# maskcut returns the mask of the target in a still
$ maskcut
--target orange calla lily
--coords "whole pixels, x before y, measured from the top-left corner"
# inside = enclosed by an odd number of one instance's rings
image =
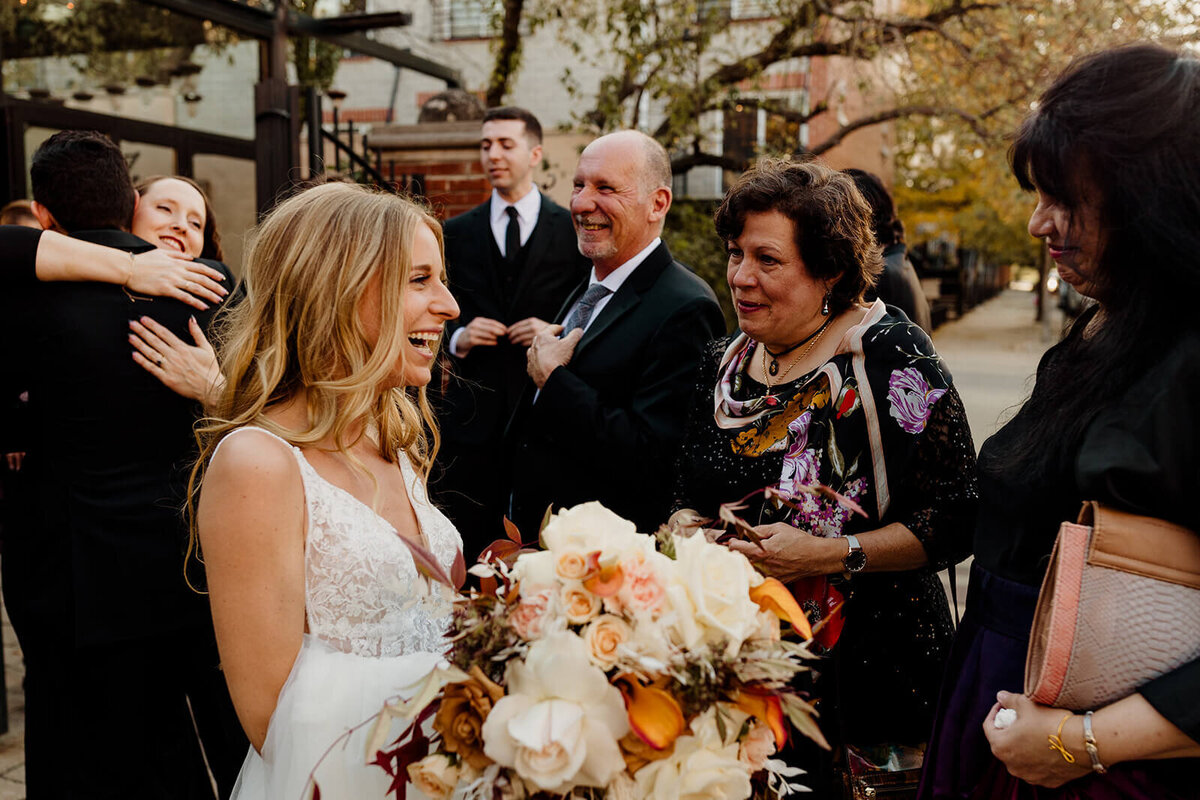
[[[787,727],[780,699],[773,694],[744,691],[738,691],[735,700],[735,704],[739,709],[756,718],[768,726],[774,735],[777,750],[782,749],[786,743],[788,738]]]
[[[807,640],[812,639],[813,634],[809,621],[796,600],[783,583],[776,579],[767,577],[759,586],[750,589],[750,599],[763,609],[774,613],[781,619],[789,621],[796,632]]]
[[[671,746],[687,726],[680,705],[667,691],[651,686],[642,686],[633,676],[621,676],[613,682],[620,690],[624,699],[631,728],[640,739],[656,750],[662,750]]]
[[[619,563],[615,563],[608,566],[602,566],[599,561],[600,555],[599,550],[589,554],[587,559],[588,575],[583,581],[583,585],[587,590],[600,597],[609,597],[614,595],[620,590],[624,580],[624,573]]]

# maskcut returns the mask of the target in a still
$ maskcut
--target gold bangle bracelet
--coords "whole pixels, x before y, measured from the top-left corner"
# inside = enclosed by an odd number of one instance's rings
[[[1074,764],[1076,760],[1074,755],[1067,750],[1061,738],[1061,734],[1066,721],[1074,716],[1072,712],[1067,712],[1060,722],[1058,727],[1056,733],[1048,736],[1049,748],[1058,752],[1067,763]]]

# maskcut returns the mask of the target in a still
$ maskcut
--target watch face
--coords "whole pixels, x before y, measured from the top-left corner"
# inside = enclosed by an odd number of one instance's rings
[[[854,549],[845,556],[843,562],[845,569],[850,572],[860,572],[866,566],[866,556],[862,549]]]

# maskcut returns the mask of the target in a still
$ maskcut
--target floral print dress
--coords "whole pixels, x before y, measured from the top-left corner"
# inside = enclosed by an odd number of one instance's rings
[[[796,510],[763,501],[761,492],[750,498],[742,516],[754,525],[783,521],[818,536],[834,537],[874,530],[894,522],[904,524],[924,546],[930,565],[906,572],[861,573],[846,581],[838,576],[798,582],[791,588],[813,616],[825,616],[844,598],[841,615],[825,629],[826,662],[817,685],[824,733],[833,740],[864,744],[883,742],[921,743],[927,736],[953,631],[948,604],[936,571],[959,562],[969,553],[977,500],[974,448],[964,410],[949,373],[923,331],[876,300],[860,323],[843,336],[835,356],[815,371],[769,392],[746,373],[750,358],[759,356],[754,342],[742,334],[714,343],[702,368],[678,469],[674,506],[714,517],[721,503],[735,502],[770,485],[790,494],[800,485],[823,484],[862,506],[866,519],[826,496],[803,494]]]

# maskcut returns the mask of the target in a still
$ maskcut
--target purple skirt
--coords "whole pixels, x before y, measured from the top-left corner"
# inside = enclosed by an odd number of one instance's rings
[[[1036,787],[1013,778],[993,755],[981,728],[999,690],[1022,693],[1026,650],[1039,589],[998,577],[975,564],[972,568],[965,612],[954,642],[925,758],[918,800],[1196,800],[1200,797],[1200,759],[1189,759],[1131,762],[1114,765],[1105,775],[1089,775],[1055,789]]]

